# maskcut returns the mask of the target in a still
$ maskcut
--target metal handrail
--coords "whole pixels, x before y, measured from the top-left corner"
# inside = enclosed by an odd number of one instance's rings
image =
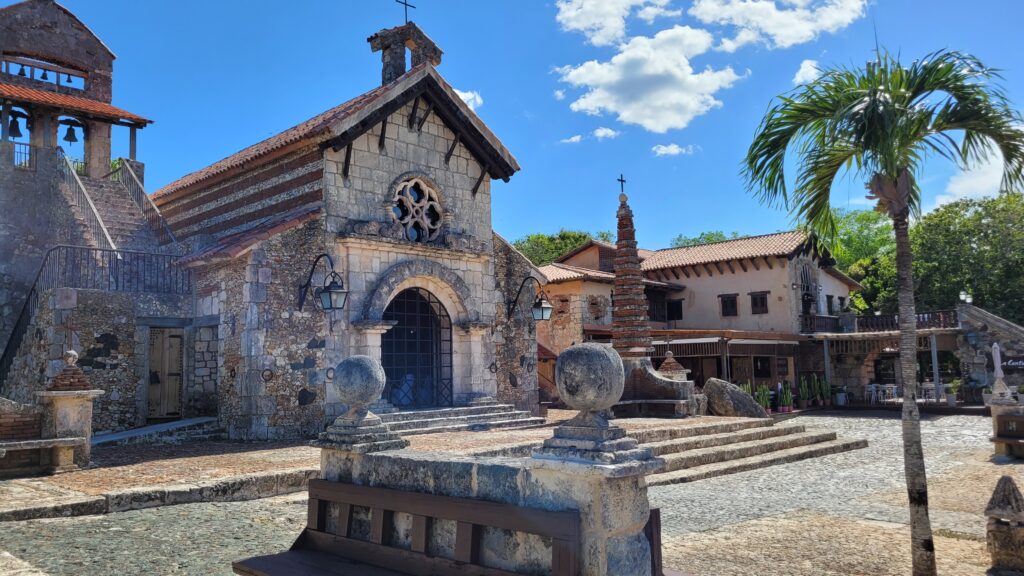
[[[135,293],[159,293],[183,295],[191,293],[191,271],[174,265],[180,257],[174,255],[127,250],[118,250],[68,245],[58,245],[47,250],[32,283],[31,288],[23,305],[0,358],[0,386],[4,383],[37,308],[39,295],[42,290],[58,288],[73,288]]]
[[[116,245],[110,235],[71,160],[64,152],[62,148],[58,147],[58,154],[63,162],[61,171],[63,180],[68,186],[76,205],[82,210],[84,217],[89,225],[91,233],[97,241],[101,238],[105,239],[112,250],[117,250]],[[88,205],[88,210],[83,209],[82,200]]]
[[[150,197],[145,191],[144,187],[132,168],[129,162],[122,160],[118,169],[112,172],[127,190],[135,203],[142,211],[144,216],[151,227],[157,227],[158,240],[161,245],[169,243],[177,243],[177,239],[159,210]]]

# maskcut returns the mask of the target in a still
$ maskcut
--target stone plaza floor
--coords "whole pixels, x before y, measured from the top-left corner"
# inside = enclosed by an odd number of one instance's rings
[[[834,430],[847,437],[869,439],[869,448],[692,483],[651,488],[651,504],[662,509],[665,564],[691,575],[800,575],[845,574],[900,575],[909,573],[909,533],[903,488],[900,422],[895,414],[858,412],[853,414],[819,413],[798,417],[801,423]],[[304,493],[248,501],[189,504],[92,516],[11,522],[0,525],[0,574],[230,574],[230,560],[283,550],[289,546],[304,524],[306,509]],[[929,473],[932,516],[941,575],[983,575],[987,562],[982,511],[1000,475],[1007,474],[1024,481],[1024,464],[991,463],[990,419],[976,416],[927,417],[922,423]]]

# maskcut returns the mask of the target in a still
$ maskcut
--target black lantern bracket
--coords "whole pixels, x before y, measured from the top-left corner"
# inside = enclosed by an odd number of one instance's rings
[[[311,291],[320,300],[321,306],[325,311],[338,310],[343,309],[347,296],[347,292],[344,288],[343,278],[336,272],[333,260],[329,254],[321,253],[315,259],[305,283],[299,287],[298,310],[302,311],[307,297]],[[326,259],[328,267],[328,273],[325,278],[323,286],[315,289],[312,286],[313,276],[320,261]]]
[[[550,319],[553,307],[547,299],[542,285],[538,279],[531,275],[525,277],[520,286],[515,297],[510,301],[506,303],[506,318],[511,319],[515,311],[523,291],[529,281],[536,283],[539,290],[538,294],[532,306],[532,312],[534,320],[540,321]]]

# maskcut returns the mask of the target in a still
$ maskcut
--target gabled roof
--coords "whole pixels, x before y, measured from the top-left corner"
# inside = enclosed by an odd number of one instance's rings
[[[190,174],[158,190],[153,196],[154,201],[166,200],[180,192],[222,174],[256,165],[276,151],[301,143],[318,144],[324,147],[332,146],[339,149],[375,125],[378,113],[389,114],[414,98],[426,94],[435,101],[434,113],[466,132],[460,140],[485,164],[491,177],[506,180],[520,168],[514,157],[454,91],[430,63],[415,67],[392,82],[369,91],[265,140],[246,148],[196,172]]]
[[[613,283],[615,278],[614,273],[568,265],[558,262],[540,267],[540,271],[547,278],[549,283],[556,283],[577,280],[585,280],[606,283]],[[663,282],[647,279],[643,279],[646,286],[682,289],[682,286],[670,284]]]
[[[108,45],[80,19],[71,11],[57,2],[50,0],[53,5],[85,29],[113,59],[117,58],[116,54],[110,49]],[[15,3],[5,7],[0,7],[0,13],[14,10],[37,0],[23,0],[25,1]]]
[[[126,122],[142,125],[153,123],[152,121],[106,103],[82,97],[24,87],[23,86],[0,83],[0,98],[46,106],[50,106],[84,114],[113,122]]]
[[[643,271],[648,271],[734,260],[773,256],[788,257],[804,249],[808,240],[807,234],[801,231],[789,231],[685,247],[657,250],[642,262],[641,267]]]

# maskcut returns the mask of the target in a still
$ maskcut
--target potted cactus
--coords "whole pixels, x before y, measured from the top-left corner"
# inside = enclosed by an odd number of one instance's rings
[[[765,410],[770,416],[771,412],[771,401],[770,392],[767,386],[762,385],[757,388],[755,399]]]
[[[823,378],[818,380],[818,389],[819,387],[818,395],[824,406],[831,407],[832,401],[831,388],[827,380]]]
[[[811,399],[811,395],[806,376],[802,376],[800,382],[798,392],[799,395],[798,400],[799,410],[806,410]]]
[[[953,379],[946,387],[946,395],[947,405],[950,407],[957,407],[957,396],[962,383],[961,379]]]
[[[739,388],[744,392],[749,395],[754,396],[754,391],[751,382],[748,380],[747,382],[739,385]]]
[[[792,391],[789,385],[785,384],[781,389],[779,401],[779,411],[782,413],[787,413],[792,412],[793,402],[793,396]]]

